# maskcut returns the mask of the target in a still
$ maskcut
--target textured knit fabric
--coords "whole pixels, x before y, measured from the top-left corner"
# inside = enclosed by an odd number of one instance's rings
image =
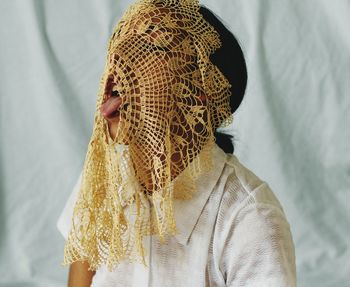
[[[193,287],[210,286],[222,286],[273,287],[296,286],[295,250],[289,224],[280,203],[267,183],[263,181],[238,161],[235,155],[227,154],[215,144],[214,168],[211,172],[198,178],[199,188],[193,199],[189,201],[174,200],[176,222],[179,233],[173,237],[169,237],[163,246],[156,236],[145,236],[144,240],[148,268],[138,263],[131,264],[123,263],[110,273],[104,265],[97,270],[91,286],[96,287],[115,287],[119,286],[138,287],[149,286],[156,287],[189,286]],[[81,178],[81,174],[72,193],[56,225],[66,240],[67,240],[73,208],[79,189]]]
[[[214,131],[220,126],[227,126],[233,119],[230,103],[232,85],[210,58],[221,45],[220,34],[206,21],[201,13],[198,0],[139,0],[128,8],[118,23],[108,43],[108,53],[97,96],[93,130],[85,158],[79,195],[75,206],[74,221],[64,248],[64,264],[69,265],[76,261],[87,261],[91,269],[96,270],[105,263],[110,271],[123,261],[145,263],[143,240],[144,236],[156,235],[162,239],[177,232],[173,207],[173,199],[187,199],[197,190],[196,181],[198,176],[210,170],[212,163],[212,148],[215,143]],[[111,119],[118,122],[114,136],[108,132]],[[115,150],[116,145],[122,145],[127,147]]]

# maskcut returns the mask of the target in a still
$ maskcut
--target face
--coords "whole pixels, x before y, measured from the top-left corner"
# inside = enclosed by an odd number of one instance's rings
[[[157,146],[165,136],[165,129],[157,128],[171,125],[172,132],[179,137],[190,142],[190,126],[197,117],[198,123],[196,129],[203,129],[204,121],[200,121],[200,117],[205,118],[203,107],[205,103],[206,98],[201,86],[201,75],[198,68],[196,52],[189,34],[184,29],[169,27],[169,19],[175,20],[176,14],[164,8],[159,10],[156,18],[148,14],[142,15],[121,26],[114,37],[108,57],[108,79],[106,83],[104,103],[102,107],[107,114],[106,118],[114,128],[116,142],[127,144],[136,140],[144,143],[151,142]]]
[[[171,168],[175,176],[182,171],[187,164],[183,159],[193,155],[184,154],[191,147],[208,138],[206,96],[203,90],[201,74],[197,62],[197,53],[191,35],[180,27],[175,27],[171,23],[178,20],[178,12],[163,8],[156,11],[156,18],[152,13],[140,15],[136,18],[120,26],[112,39],[108,56],[108,77],[106,82],[104,99],[102,107],[110,116],[110,132],[116,143],[129,144],[136,170],[140,173],[147,173],[154,168],[155,157],[163,165],[166,160],[164,155],[168,154],[174,164]],[[144,174],[139,177],[150,178],[151,174]]]
[[[227,93],[228,84],[224,77],[210,61],[209,56],[219,45],[218,35],[210,29],[198,12],[178,9],[153,6],[139,7],[122,18],[109,43],[104,97],[102,101],[101,111],[107,115],[114,143],[129,145],[129,153],[141,183],[152,182],[151,190],[156,190],[165,185],[162,181],[169,181],[169,174],[175,178],[199,153],[209,140],[213,141],[213,131],[223,119],[230,115]],[[158,188],[153,185],[159,184]]]

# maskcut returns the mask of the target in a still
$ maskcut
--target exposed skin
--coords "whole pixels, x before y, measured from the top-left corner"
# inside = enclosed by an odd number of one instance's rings
[[[69,268],[68,281],[68,287],[90,287],[92,282],[92,279],[96,272],[97,271],[92,271],[88,270],[89,266],[90,265],[86,262],[80,261],[76,261],[71,264]],[[112,119],[105,117],[108,122],[110,134],[111,137],[114,138],[116,134],[117,129],[119,120],[119,117],[115,117]],[[120,106],[120,103],[117,107],[118,110]],[[104,117],[103,113],[102,114]]]
[[[68,287],[90,287],[92,279],[96,272],[88,270],[88,263],[79,261],[72,263],[69,270]],[[119,116],[112,117],[110,118],[105,116],[101,109],[101,113],[108,122],[109,131],[111,138],[115,138],[117,132],[119,120]],[[206,97],[204,94],[200,94],[199,97],[202,101],[206,101]],[[121,104],[121,100],[119,104],[120,105],[116,105],[115,110],[119,109]],[[114,96],[119,97],[115,95]],[[113,96],[113,92],[112,95]]]
[[[77,261],[70,265],[69,271],[68,282],[68,287],[90,287],[92,282],[92,279],[95,274],[95,271],[91,271],[87,269],[89,266],[87,262]]]
[[[105,116],[102,112],[102,114],[108,122],[109,130],[109,131],[111,138],[115,138],[118,126],[119,120],[119,116],[111,118],[105,117]],[[120,108],[121,102],[121,100],[118,106],[117,106],[115,110],[118,110]]]
[[[118,125],[120,121],[120,115],[116,112],[120,109],[122,105],[122,101],[119,96],[118,92],[113,92],[112,87],[106,87],[105,94],[106,99],[101,106],[100,111],[103,117],[107,120],[109,129],[109,134],[112,139],[116,137],[118,129]],[[68,287],[90,287],[95,271],[88,271],[88,263],[83,263],[80,261],[71,264],[69,272]],[[198,92],[198,98],[203,104],[206,102],[207,98],[204,92]],[[172,157],[175,166],[176,163],[182,164],[179,158],[178,154]],[[162,33],[159,32],[151,34],[154,40]],[[152,187],[152,182],[149,178],[149,186]],[[156,73],[158,69],[153,69],[153,72]],[[138,166],[137,169],[142,169],[142,166]],[[181,167],[176,170],[181,170],[184,168]],[[147,179],[144,183],[147,187]],[[160,71],[163,67],[160,65]],[[168,63],[164,62],[164,66]],[[106,104],[104,108],[102,106]],[[110,106],[108,107],[109,102]],[[159,35],[156,33],[160,33]]]
[[[118,126],[119,120],[119,116],[113,117],[110,118],[105,116],[102,111],[102,109],[101,107],[101,112],[104,117],[107,121],[108,123],[109,133],[111,137],[111,138],[115,138],[115,137],[117,133]],[[204,102],[206,100],[206,96],[202,93],[198,95],[199,99],[200,99]],[[120,100],[119,106],[118,104],[115,109],[116,110],[118,110],[120,108],[121,102]]]

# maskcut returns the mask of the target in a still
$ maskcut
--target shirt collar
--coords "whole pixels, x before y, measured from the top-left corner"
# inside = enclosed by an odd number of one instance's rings
[[[178,233],[174,236],[180,244],[186,245],[202,211],[220,176],[224,167],[226,160],[226,153],[216,144],[214,144],[212,152],[213,168],[207,173],[203,174],[199,176],[196,182],[198,190],[193,194],[193,198],[189,200],[174,200],[174,214]]]

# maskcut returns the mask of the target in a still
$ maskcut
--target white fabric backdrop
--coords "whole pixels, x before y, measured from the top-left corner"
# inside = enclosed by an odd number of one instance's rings
[[[350,143],[350,53],[350,0],[311,0],[307,1],[285,0],[274,1],[244,0],[208,0],[203,2],[221,16],[239,40],[244,50],[248,67],[249,80],[245,98],[235,117],[235,121],[230,130],[235,136],[236,156],[259,176],[268,182],[282,203],[291,227],[296,247],[298,282],[300,287],[315,286],[350,286]],[[132,1],[98,0],[55,1],[25,0],[0,1],[1,48],[0,53],[0,133],[0,286],[65,286],[68,269],[60,266],[63,256],[64,241],[56,228],[56,222],[81,170],[92,129],[96,95],[105,60],[108,39],[121,14]]]

